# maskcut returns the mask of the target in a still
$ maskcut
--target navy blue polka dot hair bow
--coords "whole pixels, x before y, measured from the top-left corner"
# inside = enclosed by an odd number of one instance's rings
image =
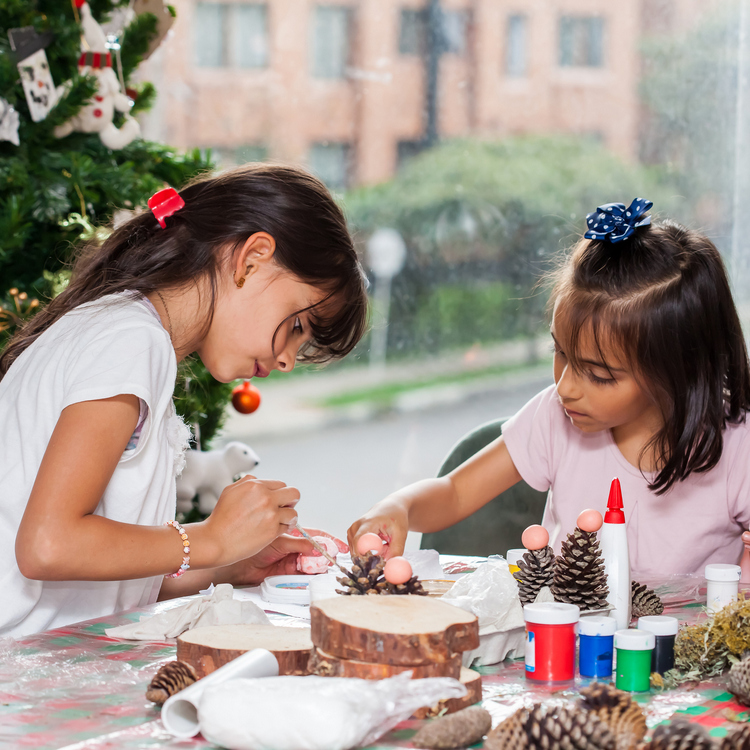
[[[596,211],[588,214],[586,218],[588,229],[585,234],[584,238],[607,241],[614,243],[624,240],[631,236],[637,227],[645,226],[651,224],[651,217],[643,215],[654,205],[650,200],[635,198],[627,209],[623,203],[610,203],[598,207]]]

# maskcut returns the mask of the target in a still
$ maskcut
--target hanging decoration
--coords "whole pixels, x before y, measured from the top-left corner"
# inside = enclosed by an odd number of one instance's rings
[[[156,16],[157,21],[156,34],[150,41],[148,49],[144,55],[143,59],[148,59],[161,43],[169,31],[175,19],[173,12],[164,0],[134,0],[132,7],[135,14],[138,15],[145,13],[150,13]]]
[[[45,49],[53,40],[53,34],[49,32],[40,35],[32,26],[8,29],[10,47],[14,55],[29,109],[32,121],[37,122],[44,120],[59,99],[59,92],[55,87],[50,71]]]
[[[0,97],[0,141],[8,141],[19,147],[20,143],[18,132],[20,121],[19,114],[4,98]]]
[[[261,401],[260,391],[249,381],[245,381],[232,390],[232,406],[239,412],[243,414],[251,414],[259,408]]]

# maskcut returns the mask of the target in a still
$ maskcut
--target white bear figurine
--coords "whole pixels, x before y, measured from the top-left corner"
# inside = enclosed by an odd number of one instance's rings
[[[190,450],[185,453],[186,463],[181,475],[177,479],[177,511],[187,514],[192,508],[192,498],[197,494],[199,498],[199,510],[204,514],[211,514],[222,491],[233,482],[236,475],[252,471],[259,462],[259,457],[248,445],[235,441],[227,444],[223,449],[207,451]]]

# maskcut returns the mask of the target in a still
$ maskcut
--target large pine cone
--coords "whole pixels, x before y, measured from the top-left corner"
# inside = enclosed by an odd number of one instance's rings
[[[555,559],[552,593],[556,601],[577,604],[582,611],[605,608],[607,605],[608,585],[598,540],[595,532],[586,532],[576,528],[562,544],[561,555]]]
[[[728,734],[720,740],[719,750],[750,750],[750,724],[742,724],[736,729],[731,730]]]
[[[645,585],[633,580],[631,583],[631,602],[632,616],[635,617],[658,615],[662,614],[664,607],[663,603],[656,593]]]
[[[388,583],[387,588],[387,592],[380,592],[396,595],[428,595],[428,593],[423,587],[417,576],[414,576],[403,584],[394,584]]]
[[[411,739],[412,744],[420,748],[433,748],[438,750],[467,747],[480,741],[490,730],[492,723],[492,716],[487,710],[477,706],[471,706],[456,713],[447,715],[431,721],[420,729]]]
[[[610,729],[615,737],[617,750],[634,750],[647,733],[647,727],[645,717],[639,705],[634,701],[629,693],[617,689],[609,684],[595,682],[580,691],[582,697],[580,705],[587,710],[594,712]]]
[[[520,570],[512,574],[519,584],[519,597],[522,604],[534,603],[540,589],[545,586],[552,586],[554,555],[551,548],[548,546],[540,550],[531,550],[526,552],[518,564]]]
[[[648,746],[649,750],[715,750],[715,743],[702,726],[690,723],[683,720],[661,725],[656,728],[650,743]]]
[[[615,750],[615,738],[609,728],[593,713],[574,706],[559,706],[547,707],[536,703],[531,709],[521,709],[491,732],[483,746],[492,750],[580,750]]]
[[[732,666],[728,674],[727,688],[737,699],[743,705],[750,706],[750,658],[746,658]]]
[[[364,556],[352,556],[352,566],[346,577],[338,577],[337,581],[344,587],[337,592],[348,595],[381,594],[389,594],[388,585],[383,575],[385,559],[368,551]]]
[[[158,704],[163,704],[168,698],[197,681],[198,677],[193,667],[188,663],[176,660],[163,665],[158,671],[148,686],[146,694],[147,699]]]

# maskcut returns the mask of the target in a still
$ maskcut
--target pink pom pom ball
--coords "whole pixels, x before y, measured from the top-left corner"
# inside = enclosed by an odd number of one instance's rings
[[[357,542],[357,551],[359,555],[364,555],[368,552],[372,551],[379,555],[382,552],[383,542],[381,538],[375,533],[365,533]]]
[[[586,509],[580,513],[577,519],[577,525],[582,531],[591,532],[597,532],[602,527],[603,521],[602,515],[599,511],[591,509]]]
[[[398,556],[389,559],[386,563],[384,569],[385,580],[392,584],[397,585],[405,583],[412,577],[413,573],[410,563],[403,557]]]
[[[525,548],[529,550],[540,550],[547,546],[549,541],[549,534],[545,528],[537,524],[526,528],[522,535],[522,543]]]

